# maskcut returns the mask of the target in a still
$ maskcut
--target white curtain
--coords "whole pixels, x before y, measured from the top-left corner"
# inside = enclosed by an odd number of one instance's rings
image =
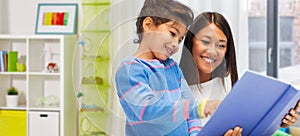
[[[111,107],[111,111],[109,115],[109,118],[107,130],[106,130],[109,135],[116,136],[121,136],[125,135],[125,116],[123,110],[120,105],[118,95],[117,97],[114,81],[114,75],[118,66],[120,61],[125,57],[131,54],[136,50],[138,45],[133,44],[133,39],[137,39],[135,32],[135,20],[141,7],[143,3],[139,0],[111,0],[111,13],[110,17],[111,23],[110,22],[111,32],[110,47],[111,63],[110,68],[111,86],[111,90],[109,96],[109,107]]]
[[[137,38],[135,32],[135,19],[137,16],[144,1],[145,0],[111,0],[111,31],[111,40],[110,44],[111,48],[111,72],[110,70],[112,84],[110,96],[110,106],[112,110],[110,116],[110,120],[107,129],[108,134],[113,135],[125,135],[125,116],[121,107],[119,103],[119,99],[116,95],[116,91],[114,88],[114,74],[119,63],[123,58],[131,54],[136,50],[138,45],[132,43],[133,39]],[[239,73],[243,72],[243,70],[248,68],[248,19],[247,6],[248,2],[244,0],[183,0],[178,0],[192,8],[196,16],[205,11],[214,11],[223,14],[228,21],[232,29],[234,37],[236,47],[237,57],[237,62]],[[179,52],[173,57],[176,61],[180,59],[181,52]]]

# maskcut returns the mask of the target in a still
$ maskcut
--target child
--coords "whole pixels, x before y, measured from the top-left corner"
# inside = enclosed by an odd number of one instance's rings
[[[214,12],[204,12],[196,18],[191,25],[184,42],[186,50],[183,50],[180,65],[183,73],[191,89],[193,94],[197,100],[202,101],[203,108],[199,108],[201,117],[201,125],[204,125],[209,119],[221,102],[226,96],[234,84],[238,79],[234,41],[230,26],[225,18],[221,14]],[[300,100],[295,108],[290,110],[288,114],[283,119],[281,127],[286,127],[295,124],[299,117],[298,113],[296,112],[300,107]],[[229,82],[225,79],[229,77]],[[194,64],[195,69],[192,68]]]
[[[130,135],[137,136],[141,135],[146,136],[179,135],[177,136],[196,135],[200,129],[200,123],[198,119],[195,107],[196,103],[183,76],[179,67],[175,61],[169,57],[178,51],[178,45],[182,40],[187,32],[186,27],[193,21],[193,13],[189,8],[174,0],[145,0],[144,5],[136,22],[139,47],[137,51],[134,55],[123,60],[118,69],[115,76],[116,86],[120,102],[126,115],[126,135]]]

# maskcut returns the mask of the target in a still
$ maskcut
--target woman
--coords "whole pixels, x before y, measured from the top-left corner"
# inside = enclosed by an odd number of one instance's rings
[[[209,118],[225,97],[238,79],[238,75],[237,71],[235,49],[233,37],[230,27],[226,19],[221,14],[214,12],[205,12],[198,16],[191,25],[184,42],[185,49],[183,49],[180,64],[183,73],[196,99],[202,100],[199,113],[201,120],[201,125],[205,125]],[[297,112],[300,106],[300,100],[295,108],[290,110],[288,114],[283,118],[281,127],[287,127],[293,125],[298,120],[299,116]]]

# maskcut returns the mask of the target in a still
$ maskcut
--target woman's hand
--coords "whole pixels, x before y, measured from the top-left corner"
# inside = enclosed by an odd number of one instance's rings
[[[227,131],[224,135],[225,136],[242,136],[242,128],[238,127],[233,128],[235,129],[231,129]]]
[[[290,109],[289,114],[288,112],[282,120],[282,123],[280,127],[285,128],[293,125],[297,122],[299,118],[299,114],[298,112],[300,108],[300,100],[298,100],[298,102],[295,107],[296,108]]]

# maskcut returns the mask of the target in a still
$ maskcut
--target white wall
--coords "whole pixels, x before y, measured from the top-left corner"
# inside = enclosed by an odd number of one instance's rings
[[[4,13],[7,9],[8,8],[4,5],[6,5],[6,1],[2,0],[0,0],[0,33],[5,33],[6,31],[6,27],[5,27],[7,23],[7,18],[4,14]]]
[[[2,29],[0,26],[0,33],[11,34],[34,34],[35,32],[36,17],[37,11],[38,3],[77,3],[81,0],[0,0],[1,7],[0,12],[0,20],[2,23],[2,19],[7,21],[7,23],[3,24],[0,23],[2,27]],[[4,10],[2,14],[2,17],[1,14],[1,10]],[[7,17],[7,19],[3,19],[3,17]],[[7,9],[4,8],[7,7]]]

